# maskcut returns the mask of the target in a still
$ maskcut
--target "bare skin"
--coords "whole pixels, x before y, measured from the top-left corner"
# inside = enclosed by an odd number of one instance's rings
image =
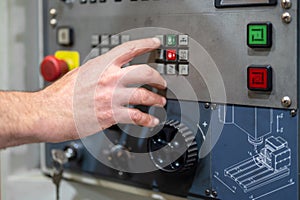
[[[23,92],[0,92],[0,148],[4,148],[23,144],[45,142],[59,142],[77,139],[88,136],[105,129],[117,123],[126,123],[139,125],[149,127],[154,127],[159,123],[158,119],[148,114],[135,109],[126,107],[126,105],[131,105],[164,106],[166,102],[165,98],[143,88],[132,87],[132,85],[139,84],[148,84],[159,89],[166,89],[166,81],[161,77],[159,73],[147,65],[130,66],[125,68],[120,68],[125,64],[137,56],[158,48],[160,44],[158,39],[145,39],[126,43],[115,48],[106,54],[89,61],[80,67],[68,73],[60,79],[41,91],[31,93]],[[74,114],[76,108],[76,101],[79,99],[82,104],[83,110],[90,106],[98,122],[94,129],[79,134],[78,126],[78,120],[76,120]],[[91,127],[89,113],[84,113],[84,125]],[[90,78],[94,73],[96,78]],[[91,104],[85,103],[87,101],[93,102]],[[89,96],[89,90],[93,96]]]

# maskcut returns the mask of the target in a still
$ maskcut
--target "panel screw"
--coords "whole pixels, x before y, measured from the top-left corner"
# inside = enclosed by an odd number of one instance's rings
[[[291,14],[287,12],[283,13],[281,17],[283,22],[289,24],[292,20]]]
[[[292,103],[291,99],[289,98],[291,97],[286,96],[282,98],[281,103],[283,107],[290,107]]]
[[[281,4],[282,8],[286,9],[290,9],[292,5],[291,0],[281,0]]]
[[[205,103],[205,108],[208,109],[210,108],[210,103]]]
[[[118,174],[119,176],[123,176],[125,174],[121,171],[119,171]]]
[[[297,115],[297,111],[294,109],[290,111],[291,116],[294,117]]]
[[[213,196],[216,197],[218,196],[217,191],[213,190],[212,193]]]
[[[211,193],[212,192],[208,189],[207,190],[206,188],[205,193],[208,197]]]
[[[216,110],[217,108],[217,104],[211,104],[211,108],[212,110]]]
[[[50,21],[50,25],[53,27],[55,27],[57,24],[57,20],[55,19],[51,19]]]
[[[53,17],[55,17],[57,14],[57,10],[53,8],[51,8],[49,12],[49,14]]]

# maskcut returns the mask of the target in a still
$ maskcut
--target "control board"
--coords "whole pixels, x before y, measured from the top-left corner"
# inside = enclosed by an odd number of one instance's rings
[[[50,173],[53,165],[53,152],[60,150],[68,154],[68,160],[64,166],[66,173],[65,177],[85,182],[89,179],[110,181],[164,194],[190,199],[235,199],[244,200],[299,199],[298,164],[299,151],[298,146],[299,121],[298,104],[298,58],[299,54],[298,1],[283,0],[136,0],[44,0],[44,46],[45,58],[41,63],[41,73],[47,86],[71,70],[125,42],[142,38],[155,37],[161,40],[161,48],[135,59],[125,66],[140,63],[146,63],[157,70],[168,81],[168,88],[164,95],[168,100],[165,108],[136,107],[160,118],[161,123],[158,127],[151,129],[129,125],[116,125],[96,135],[76,141],[44,145],[42,165],[44,173]]]

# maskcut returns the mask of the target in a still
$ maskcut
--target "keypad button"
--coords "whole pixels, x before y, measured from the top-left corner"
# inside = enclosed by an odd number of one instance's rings
[[[100,43],[100,39],[99,35],[92,35],[91,38],[91,45],[94,47],[98,46]]]
[[[156,57],[155,55],[156,60],[161,62],[164,61],[165,61],[165,50],[161,49],[157,49],[156,52]]]
[[[266,23],[251,23],[247,25],[247,45],[251,48],[271,48],[272,46],[272,23],[268,22]]]
[[[270,66],[256,66],[252,65],[254,66],[249,66],[247,70],[247,77],[248,81],[247,85],[249,90],[258,91],[272,91],[272,67]]]
[[[158,38],[160,41],[162,46],[166,45],[165,44],[164,40],[165,42],[164,35],[158,35],[154,37]]]
[[[113,46],[118,45],[120,44],[120,36],[118,35],[112,35],[110,39],[111,39],[111,45],[115,45]]]
[[[170,49],[166,50],[166,60],[169,61],[176,61],[177,59],[177,51],[173,49]]]
[[[167,35],[166,38],[166,45],[169,46],[173,46],[171,47],[177,46],[177,36],[175,35]]]
[[[121,35],[121,42],[122,44],[126,42],[129,42],[130,40],[130,35]]]
[[[188,61],[189,57],[189,51],[185,49],[180,49],[178,52],[179,60],[186,61]]]
[[[89,56],[90,58],[94,58],[99,56],[100,54],[100,49],[98,48],[93,48],[90,53]]]
[[[108,48],[101,48],[100,52],[101,54],[102,55],[110,51],[110,49]]]
[[[189,44],[189,39],[188,35],[179,35],[178,38],[178,44],[181,46],[188,46]]]
[[[189,65],[187,64],[179,64],[179,75],[181,75],[185,76],[189,75]]]
[[[176,75],[176,64],[167,64],[166,69],[166,73],[169,75]]]
[[[71,46],[73,43],[73,29],[68,27],[60,27],[59,29],[58,27],[57,34],[57,42],[59,45],[66,46]]]
[[[158,63],[160,64],[157,64],[156,70],[161,74],[165,74],[165,65],[162,63]]]
[[[105,46],[103,45],[109,45],[110,43],[109,39],[109,35],[101,35],[101,45]]]

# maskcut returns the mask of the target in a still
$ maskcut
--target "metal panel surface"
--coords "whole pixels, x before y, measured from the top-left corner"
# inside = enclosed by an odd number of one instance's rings
[[[187,34],[190,38],[188,47],[183,48],[189,50],[189,75],[168,74],[168,68],[162,73],[168,83],[166,117],[163,121],[163,131],[152,137],[147,138],[152,129],[123,125],[114,126],[98,134],[81,140],[55,144],[45,144],[43,151],[43,170],[48,173],[53,163],[50,152],[54,149],[65,149],[74,143],[82,147],[79,159],[66,164],[66,178],[99,185],[99,179],[115,182],[147,190],[189,199],[218,199],[231,200],[286,199],[295,200],[299,199],[298,160],[299,155],[298,138],[299,129],[298,92],[299,31],[298,26],[298,2],[294,1],[290,9],[284,9],[273,0],[271,5],[245,7],[217,8],[214,1],[200,0],[165,0],[131,1],[127,0],[117,1],[108,0],[104,3],[95,3],[75,1],[68,3],[61,1],[44,0],[45,4],[44,11],[44,55],[54,54],[58,50],[75,50],[81,54],[81,64],[98,55],[105,48],[110,48],[115,45],[96,44],[94,50],[91,43],[92,36],[108,35],[111,37],[129,35],[131,40],[170,34]],[[166,140],[175,128],[178,134],[184,137],[184,141],[193,140],[186,151],[167,169],[158,164],[170,158],[172,152],[167,153],[164,157],[156,157],[151,148],[162,141],[173,147],[171,142]],[[252,91],[247,88],[247,68],[253,66],[272,66],[272,92]],[[272,23],[272,48],[250,48],[247,44],[247,24],[252,23]],[[74,31],[74,45],[66,46],[57,44],[57,30],[61,27],[71,27]],[[157,60],[152,58],[158,55],[153,52],[136,59],[130,63],[150,63],[157,67]],[[143,163],[138,163],[138,155],[128,157],[127,153],[150,153],[148,159]],[[293,20],[289,23],[283,22],[281,18],[284,12],[288,12]],[[135,164],[141,164],[146,171],[129,171],[123,170],[135,168]],[[282,104],[282,97],[289,97],[292,103],[288,107]],[[143,107],[137,107],[154,115],[159,111]],[[53,18],[57,20],[56,26],[48,25]],[[55,17],[49,13],[51,8],[57,11]],[[190,134],[194,134],[194,138],[190,140]],[[106,160],[99,161],[102,155]],[[187,170],[177,170],[185,163],[182,168]],[[123,149],[129,150],[124,154]],[[195,158],[197,163],[192,164]],[[147,171],[152,167],[156,169]],[[186,145],[179,142],[180,146]]]
[[[47,13],[50,8],[55,8],[58,12],[57,17],[58,23],[57,27],[66,26],[74,28],[75,36],[75,43],[73,47],[61,47],[56,42],[56,29],[46,26],[48,36],[47,45],[47,54],[52,54],[59,49],[70,49],[79,51],[83,60],[91,50],[90,42],[92,34],[116,34],[127,30],[144,27],[159,27],[171,29],[179,32],[188,34],[205,49],[212,59],[221,75],[222,80],[216,80],[224,83],[224,87],[226,91],[226,98],[214,100],[218,103],[223,103],[282,108],[281,99],[285,96],[289,96],[293,102],[290,108],[297,108],[297,91],[296,87],[297,73],[297,12],[296,7],[297,2],[293,2],[293,7],[289,11],[293,18],[291,24],[286,24],[281,21],[282,8],[278,6],[248,8],[216,9],[213,1],[185,0],[162,1],[140,1],[136,2],[126,1],[119,2],[109,1],[105,3],[88,4],[80,4],[76,1],[73,5],[66,5],[62,2],[56,1],[50,1],[45,11],[48,17],[45,23],[49,23],[50,17]],[[271,65],[273,69],[273,92],[255,92],[247,90],[247,66],[252,65]],[[271,49],[251,49],[247,47],[247,24],[252,22],[271,22],[273,26],[273,45]],[[199,101],[209,102],[213,100],[206,92],[206,83],[200,80],[202,66],[210,67],[211,63],[204,61],[193,63],[195,68],[200,72],[200,76],[195,77],[191,75],[187,77],[198,97]],[[178,91],[177,98],[184,100],[192,99],[183,92]],[[199,52],[190,51],[191,60],[199,56]],[[176,83],[178,76],[168,78]],[[213,75],[210,79],[215,79]]]

